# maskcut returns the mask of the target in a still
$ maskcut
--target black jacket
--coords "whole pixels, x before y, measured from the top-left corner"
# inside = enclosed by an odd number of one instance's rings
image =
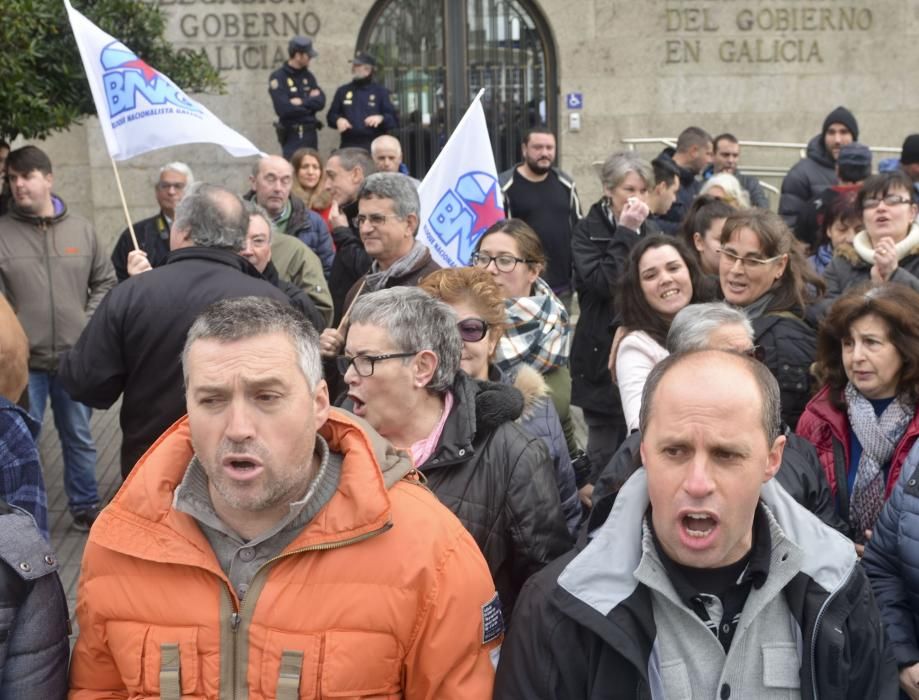
[[[798,503],[821,519],[824,523],[843,534],[848,534],[848,527],[836,512],[833,497],[815,448],[812,444],[794,433],[789,427],[785,425],[784,432],[787,441],[783,454],[782,464],[775,478]],[[641,439],[640,431],[634,431],[626,439],[600,474],[595,485],[592,498],[594,504],[584,528],[589,531],[599,527],[607,518],[619,491],[631,475],[642,466],[639,450]]]
[[[661,658],[653,653],[657,632],[649,589],[634,577],[641,557],[641,521],[648,506],[647,485],[643,469],[625,485],[616,508],[585,549],[572,551],[531,578],[521,593],[513,624],[503,645],[494,694],[495,700],[651,700],[650,674],[661,674]],[[897,671],[885,643],[880,619],[866,578],[850,542],[806,514],[776,483],[770,482],[763,486],[762,499],[784,534],[784,546],[793,545],[791,552],[801,569],[781,591],[788,606],[789,624],[800,631],[800,696],[808,700],[836,700],[895,699],[897,695]],[[780,566],[775,541],[771,566]]]
[[[584,409],[621,419],[622,409],[618,389],[613,385],[607,364],[612,343],[615,312],[613,296],[616,282],[626,264],[630,251],[640,239],[640,235],[631,229],[613,224],[605,214],[601,201],[592,205],[587,215],[574,228],[572,236],[572,251],[575,288],[578,294],[580,313],[573,340],[570,358],[572,381],[571,403]],[[653,224],[646,222],[642,227],[641,235],[658,233]]]
[[[107,409],[124,393],[120,418],[123,437],[121,452],[122,474],[126,476],[143,453],[171,424],[186,413],[182,370],[180,359],[186,335],[194,320],[207,306],[222,299],[246,296],[263,296],[288,304],[288,297],[262,278],[249,262],[231,251],[200,247],[188,247],[171,252],[166,264],[125,281],[106,296],[72,350],[61,357],[60,377],[71,398],[95,408]]]
[[[327,113],[327,123],[333,129],[337,129],[337,120],[341,117],[346,118],[353,127],[341,134],[340,148],[357,147],[369,151],[372,141],[378,136],[388,133],[399,127],[398,113],[390,98],[389,90],[385,86],[371,81],[353,81],[339,87],[336,91]],[[364,124],[366,117],[382,114],[383,120],[378,127],[369,127]]]
[[[476,382],[460,371],[453,386],[454,404],[438,444],[430,458],[419,467],[429,487],[443,504],[457,516],[471,534],[482,551],[501,599],[505,622],[509,620],[520,589],[528,578],[571,546],[571,540],[561,508],[552,462],[541,439],[531,435],[514,422],[522,413],[523,399],[519,391],[502,383]]]
[[[763,363],[768,367],[778,382],[780,390],[782,419],[786,425],[797,426],[798,421],[813,393],[812,388],[815,380],[809,370],[816,357],[816,333],[812,327],[792,313],[767,313],[752,320],[754,331],[754,344],[762,348],[764,355]]]
[[[65,700],[68,687],[69,628],[67,602],[58,575],[58,562],[48,543],[42,537],[29,514],[0,500],[0,624],[0,698],[39,698],[51,700]]]
[[[324,108],[326,99],[313,74],[306,68],[296,70],[286,62],[269,76],[269,91],[275,112],[278,116],[280,124],[284,126],[302,125],[315,128],[318,122],[316,114]],[[297,105],[291,103],[291,98],[299,98],[303,104]],[[315,96],[308,94],[314,89],[320,89],[319,94]]]
[[[345,312],[345,298],[355,282],[369,271],[373,259],[366,252],[358,231],[350,224],[358,213],[358,201],[342,206],[341,211],[347,218],[350,225],[333,228],[331,232],[336,250],[329,277],[329,286],[333,301],[334,309],[333,325],[337,326]]]
[[[311,298],[299,287],[290,282],[280,279],[278,271],[270,260],[262,274],[263,278],[284,293],[288,298],[292,306],[298,310],[315,328],[319,333],[326,328],[325,316],[319,311]]]
[[[703,182],[691,171],[678,165],[673,159],[675,148],[667,147],[658,155],[658,159],[668,161],[679,171],[680,187],[675,200],[670,209],[665,214],[653,217],[653,221],[659,229],[667,233],[673,234],[677,233],[693,201],[701,189]]]
[[[798,214],[807,204],[812,199],[820,194],[827,188],[838,183],[835,168],[836,163],[831,153],[826,150],[823,134],[818,134],[809,141],[806,151],[806,156],[791,168],[782,181],[778,213],[782,216],[789,228],[795,230]]]
[[[164,264],[170,251],[169,241],[170,233],[170,226],[162,212],[156,215],[133,224],[134,229],[140,248],[145,252],[152,267],[158,267]],[[134,248],[129,230],[125,229],[121,234],[112,252],[111,259],[118,281],[121,282],[129,278],[127,270],[127,256]]]

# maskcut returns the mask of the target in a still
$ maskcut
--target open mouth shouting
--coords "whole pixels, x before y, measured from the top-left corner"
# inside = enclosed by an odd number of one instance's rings
[[[699,550],[711,546],[718,531],[719,519],[717,515],[708,511],[699,511],[687,510],[681,512],[679,516],[679,529],[681,543],[687,548]]]

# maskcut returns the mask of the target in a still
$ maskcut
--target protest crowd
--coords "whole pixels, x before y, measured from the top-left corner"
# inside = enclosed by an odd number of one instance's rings
[[[303,36],[290,40],[290,60],[269,76],[268,90],[277,115],[277,152],[256,157],[236,190],[195,180],[196,163],[166,162],[152,188],[159,212],[126,228],[108,251],[89,222],[71,211],[54,185],[53,152],[1,143],[3,190],[0,208],[0,698],[394,698],[419,699],[919,698],[919,134],[906,135],[900,158],[874,164],[850,109],[833,108],[783,182],[775,214],[758,179],[742,172],[739,138],[690,125],[650,162],[631,150],[598,154],[601,198],[582,204],[573,178],[559,168],[555,133],[539,125],[523,134],[518,165],[495,175],[504,212],[476,236],[467,259],[448,265],[424,243],[420,184],[404,166],[396,129],[399,117],[366,52],[353,57],[353,81],[335,91],[324,120],[341,138],[330,154],[316,149],[326,95],[309,68],[314,42]],[[37,442],[49,400],[62,448],[65,490],[73,528],[86,532],[72,647],[68,611],[48,535],[47,498]],[[108,504],[100,501],[90,414],[120,401],[122,486]],[[576,412],[587,426],[584,445],[573,427]]]

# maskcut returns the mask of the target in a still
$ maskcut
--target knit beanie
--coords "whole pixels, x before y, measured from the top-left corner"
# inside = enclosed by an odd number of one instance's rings
[[[919,134],[910,134],[905,140],[902,147],[900,162],[904,165],[919,163]]]
[[[857,122],[853,114],[843,106],[839,106],[827,115],[823,123],[822,134],[825,136],[829,128],[833,124],[842,124],[851,132],[854,140],[858,140],[859,131]]]

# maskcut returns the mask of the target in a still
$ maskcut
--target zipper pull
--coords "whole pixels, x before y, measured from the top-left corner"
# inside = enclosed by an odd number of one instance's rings
[[[240,622],[240,616],[238,612],[234,612],[231,616],[231,627],[234,632],[238,629]]]

